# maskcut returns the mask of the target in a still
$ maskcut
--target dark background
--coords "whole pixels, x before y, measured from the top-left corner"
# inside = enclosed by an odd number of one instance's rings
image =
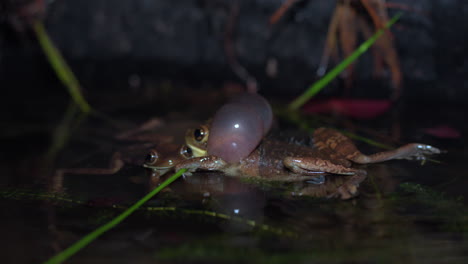
[[[299,0],[276,25],[268,26],[268,19],[284,0],[48,0],[43,18],[47,31],[70,65],[82,85],[83,91],[93,108],[111,117],[107,120],[92,115],[78,123],[66,114],[70,96],[51,68],[25,18],[18,13],[24,7],[42,0],[0,0],[0,185],[3,190],[32,190],[33,195],[47,186],[56,168],[106,167],[113,152],[127,142],[116,142],[115,135],[125,128],[132,129],[152,117],[160,118],[172,136],[185,131],[178,126],[165,125],[185,121],[199,123],[213,115],[229,89],[227,83],[243,83],[228,64],[223,47],[232,4],[238,3],[239,15],[234,28],[233,41],[239,62],[257,79],[262,94],[273,103],[288,103],[317,79],[316,73],[336,0]],[[466,259],[467,146],[466,133],[467,56],[468,0],[393,0],[410,8],[392,29],[404,77],[403,91],[398,104],[382,116],[354,124],[338,118],[325,126],[344,127],[361,135],[398,145],[408,142],[424,142],[445,151],[435,158],[441,163],[427,162],[424,167],[413,161],[397,161],[377,166],[363,186],[360,198],[350,202],[311,200],[305,197],[292,201],[281,197],[274,191],[254,188],[252,195],[227,193],[216,206],[201,204],[200,185],[180,181],[171,185],[178,198],[162,198],[171,205],[209,209],[217,212],[244,202],[248,217],[289,230],[299,230],[303,238],[295,242],[271,235],[261,239],[243,227],[242,235],[227,223],[205,217],[137,214],[72,258],[72,262],[122,263],[148,259],[153,262],[155,253],[174,252],[186,260],[201,251],[209,256],[195,261],[219,263],[217,257],[242,256],[241,260],[257,257],[278,262],[277,253],[307,252],[308,256],[286,260],[361,263],[396,263],[447,262]],[[139,166],[126,165],[117,178],[69,175],[65,182],[72,197],[96,203],[96,207],[42,200],[33,201],[26,197],[0,199],[3,206],[0,225],[2,237],[0,259],[16,263],[40,263],[55,254],[61,246],[70,245],[110,217],[106,203],[120,203],[136,199],[148,191],[146,172]],[[390,75],[374,80],[371,52],[358,59],[356,79],[347,96],[354,98],[391,98]],[[344,95],[343,80],[336,80],[318,96],[339,97]],[[427,134],[427,128],[442,127],[455,129],[455,137],[441,138]],[[278,61],[278,75],[273,78],[265,74],[266,63],[273,59]],[[421,190],[394,193],[401,182],[417,183],[409,186]],[[239,253],[219,249],[230,249],[234,244]],[[119,131],[109,119],[123,126]],[[390,17],[400,10],[389,9]],[[248,250],[257,247],[263,248],[261,252]]]
[[[170,79],[186,83],[195,89],[208,83],[214,87],[228,80],[241,83],[227,63],[223,47],[224,36],[232,5],[237,4],[239,8],[239,16],[234,28],[233,40],[239,61],[258,81],[262,94],[295,97],[317,78],[315,74],[321,56],[329,22],[335,5],[335,1],[298,1],[277,24],[269,27],[268,18],[284,2],[279,0],[179,0],[175,1],[163,0],[154,1],[140,0],[100,0],[92,1],[58,0],[47,3],[47,11],[44,19],[47,30],[81,81],[86,92],[101,91],[129,90],[132,76],[138,76],[140,83]],[[465,77],[468,72],[467,58],[465,50],[468,45],[466,35],[468,24],[468,2],[461,0],[421,0],[413,1],[401,0],[391,2],[408,6],[412,10],[404,10],[404,15],[392,29],[400,59],[404,79],[402,99],[411,102],[423,102],[445,104],[464,104],[468,84]],[[23,27],[21,33],[12,24],[17,6],[26,1],[9,0],[2,5],[0,52],[0,84],[5,94],[20,95],[42,95],[62,89],[49,85],[57,81],[32,33]],[[354,97],[388,98],[390,94],[389,79],[376,80],[372,75],[372,60],[369,53],[359,60],[357,67],[357,77],[350,95]],[[268,77],[265,71],[267,60],[275,59],[278,63],[278,73],[276,77]],[[322,94],[341,96],[343,92],[338,81]],[[389,9],[390,16],[396,13],[399,9]],[[38,86],[47,84],[38,91]]]

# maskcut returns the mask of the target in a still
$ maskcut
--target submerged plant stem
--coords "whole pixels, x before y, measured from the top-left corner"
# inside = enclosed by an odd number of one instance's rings
[[[66,144],[75,128],[87,117],[86,113],[79,112],[78,107],[74,102],[70,101],[70,103],[65,112],[61,122],[56,126],[52,135],[52,142],[48,150],[45,155],[50,162],[54,160],[57,154]]]
[[[92,109],[91,107],[82,95],[80,86],[79,82],[66,62],[60,52],[55,46],[52,41],[49,37],[46,31],[42,22],[37,20],[31,25],[37,37],[41,47],[45,54],[48,60],[55,72],[57,76],[66,87],[67,87],[68,91],[76,104],[80,107],[81,111],[85,113],[89,113]]]
[[[400,12],[395,15],[385,26],[385,27],[377,31],[374,35],[359,46],[351,55],[346,58],[339,64],[330,71],[319,80],[311,85],[303,94],[290,103],[291,104],[287,107],[291,110],[297,110],[302,106],[311,98],[319,92],[329,83],[344,70],[351,64],[360,56],[367,51],[384,32],[386,30],[389,28],[401,17],[402,13]]]
[[[62,251],[58,254],[43,263],[45,264],[52,264],[61,263],[76,253],[99,237],[101,235],[114,227],[120,223],[140,207],[163,189],[182,175],[187,169],[181,169],[167,179],[160,185],[130,207],[122,213],[109,222],[101,226],[85,236],[66,249]]]

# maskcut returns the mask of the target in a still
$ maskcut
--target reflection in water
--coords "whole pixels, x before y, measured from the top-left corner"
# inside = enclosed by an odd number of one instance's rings
[[[458,142],[449,152],[449,159],[455,166],[451,167],[429,163],[422,167],[414,163],[399,161],[365,167],[369,177],[360,185],[360,196],[348,202],[324,198],[342,183],[344,176],[327,176],[325,184],[315,185],[304,183],[246,182],[217,173],[199,173],[180,179],[148,203],[146,207],[71,259],[69,263],[84,263],[89,262],[114,263],[117,256],[121,262],[139,262],[143,263],[189,261],[208,262],[233,261],[266,262],[377,263],[409,263],[454,262],[465,263],[468,258],[466,236],[468,224],[466,205],[455,197],[466,194],[466,182],[462,173],[467,155],[466,151],[459,149]],[[0,226],[6,257],[2,258],[6,263],[39,263],[115,216],[157,184],[141,167],[128,164],[115,174],[109,176],[64,174],[63,179],[64,193],[47,198],[39,195],[44,189],[43,180],[47,173],[38,168],[44,164],[39,154],[47,152],[44,137],[27,135],[7,143],[0,168],[3,173],[0,184],[10,192],[1,192],[2,216]],[[108,131],[93,134],[88,131],[81,131],[82,135],[72,139],[58,157],[58,163],[66,167],[70,164],[80,167],[98,167],[107,163],[114,150],[113,141],[101,135],[108,135]],[[15,191],[26,187],[33,196],[25,196]],[[225,216],[239,216],[252,222],[238,221]],[[423,185],[433,186],[448,193],[444,195]],[[298,236],[283,235],[288,231]],[[90,153],[89,149],[96,149],[100,151]],[[69,201],[58,197],[69,197]],[[216,216],[212,212],[223,213]]]
[[[191,214],[176,210],[153,210],[139,213],[79,254],[71,260],[78,262],[100,260],[111,263],[116,251],[125,253],[123,259],[145,260],[154,258],[171,261],[177,260],[182,253],[196,259],[218,261],[229,259],[269,261],[273,259],[332,262],[337,259],[355,262],[371,262],[385,259],[386,264],[401,260],[408,263],[429,262],[434,258],[442,255],[449,261],[451,256],[466,257],[464,250],[468,244],[461,237],[467,225],[465,206],[452,199],[422,189],[406,187],[402,189],[401,181],[407,181],[416,170],[431,178],[436,177],[430,173],[438,173],[433,164],[418,168],[398,161],[391,164],[379,164],[366,167],[368,178],[361,186],[359,197],[348,202],[324,198],[344,181],[343,176],[328,176],[323,186],[304,183],[246,182],[217,173],[198,173],[177,181],[147,205],[154,208],[177,208],[210,212],[220,212],[230,216],[239,216],[256,224],[251,225],[223,217],[214,217],[206,213]],[[68,203],[55,200],[47,201],[32,199],[33,206],[43,211],[30,210],[31,216],[25,218],[25,225],[40,226],[48,232],[36,233],[50,244],[47,250],[35,251],[40,248],[30,244],[29,249],[42,260],[68,245],[117,214],[120,210],[112,207],[125,206],[140,197],[157,183],[139,167],[130,166],[110,177],[98,177],[91,175],[64,175],[65,190],[83,203]],[[15,203],[18,208],[27,208],[23,203],[31,198],[21,198]],[[37,231],[26,228],[16,232],[19,235]],[[18,231],[16,224],[10,221],[4,226]],[[299,236],[293,238],[281,234],[290,231]],[[10,218],[25,217],[19,211]],[[151,182],[134,181],[135,176]],[[293,195],[307,190],[307,196]],[[146,251],[140,251],[143,244]]]

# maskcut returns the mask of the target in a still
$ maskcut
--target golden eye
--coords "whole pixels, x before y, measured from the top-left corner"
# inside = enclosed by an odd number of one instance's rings
[[[193,153],[191,148],[185,145],[184,144],[181,148],[180,153],[182,156],[188,159],[192,158],[193,157]]]
[[[145,164],[152,165],[153,165],[158,161],[159,157],[158,152],[155,150],[151,150],[150,153],[148,153],[145,159]]]

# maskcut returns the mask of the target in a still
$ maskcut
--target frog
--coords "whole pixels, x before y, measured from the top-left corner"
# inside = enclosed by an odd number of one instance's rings
[[[111,137],[120,145],[126,145],[123,147],[115,147],[117,150],[112,153],[107,167],[56,168],[51,178],[51,188],[58,192],[63,191],[64,175],[109,175],[115,175],[127,165],[136,166],[155,165],[159,168],[150,170],[152,178],[157,178],[169,171],[176,162],[175,158],[183,158],[183,156],[174,154],[179,152],[185,130],[198,124],[193,121],[166,122],[158,118],[152,118],[135,128],[128,130],[121,131]]]
[[[112,175],[118,172],[126,165],[142,166],[145,167],[147,166],[152,168],[151,175],[157,177],[163,175],[173,167],[179,160],[185,157],[177,154],[181,145],[170,142],[164,142],[159,144],[149,143],[144,143],[127,147],[113,153],[109,161],[109,165],[107,167],[97,168],[61,168],[55,170],[54,181],[62,181],[63,175],[66,174],[76,174],[99,175]]]
[[[150,150],[146,156],[145,161],[142,166],[150,170],[151,172],[151,176],[157,178],[165,174],[169,171],[176,165],[184,161],[194,157],[193,153],[191,148],[184,144],[180,145],[171,144],[170,147],[168,144],[158,151],[158,149],[154,148]]]
[[[228,176],[256,178],[279,181],[306,181],[317,184],[322,184],[328,174],[350,176],[331,196],[347,199],[357,196],[359,184],[366,178],[367,173],[364,169],[354,168],[352,164],[363,164],[376,163],[394,159],[411,159],[424,160],[429,155],[438,154],[442,152],[437,148],[429,145],[418,143],[409,143],[393,150],[379,152],[369,155],[365,155],[359,151],[351,139],[335,129],[322,127],[317,129],[313,132],[313,146],[303,146],[273,139],[267,136],[272,121],[267,119],[273,116],[267,113],[272,109],[255,95],[253,99],[246,99],[242,97],[250,97],[253,95],[243,95],[220,108],[213,118],[206,123],[196,128],[187,130],[185,138],[186,144],[185,148],[190,150],[192,157],[181,161],[173,167],[177,170],[187,168],[189,174],[197,170],[222,171]]]
[[[191,177],[195,170],[204,168],[210,171],[217,171],[237,178],[242,177],[250,180],[248,182],[252,183],[252,179],[262,181],[269,181],[294,182],[294,190],[290,193],[285,194],[288,197],[295,196],[334,197],[342,197],[342,199],[349,199],[349,196],[340,196],[336,195],[337,191],[344,193],[343,191],[336,189],[343,186],[344,181],[338,177],[330,178],[325,182],[324,177],[325,173],[320,173],[312,174],[311,177],[296,175],[285,171],[283,175],[277,172],[272,174],[267,170],[255,171],[253,164],[256,164],[250,159],[241,164],[238,168],[230,167],[232,168],[222,168],[215,165],[207,169],[206,167],[196,165],[196,169],[183,174],[184,178],[187,182],[193,182]],[[152,176],[149,181],[150,186],[155,187],[159,184],[162,176],[167,172],[174,170],[176,171],[188,164],[194,165],[193,161],[198,160],[193,151],[188,145],[184,144],[178,148],[172,148],[172,153],[167,152],[167,147],[165,150],[165,154],[163,155],[155,150],[150,151],[143,166],[152,171]],[[365,172],[362,174],[356,175],[353,180],[359,182],[363,180],[365,176]],[[221,184],[225,181],[217,182],[216,192],[223,188]],[[212,183],[209,187],[204,183],[202,188],[207,188],[208,192],[211,193]],[[304,185],[298,187],[302,180],[307,180]],[[221,165],[226,164],[223,160],[220,159]],[[266,167],[271,171],[272,167]],[[233,168],[238,171],[230,171]],[[348,188],[346,184],[343,188]],[[213,162],[216,164],[216,158]],[[285,175],[289,174],[289,178]],[[210,164],[209,162],[203,165]]]

